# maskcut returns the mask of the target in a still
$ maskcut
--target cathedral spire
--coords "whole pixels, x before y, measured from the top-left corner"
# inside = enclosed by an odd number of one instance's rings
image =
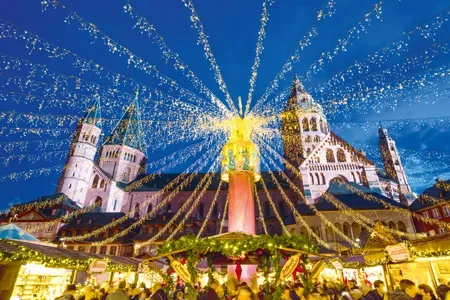
[[[101,111],[100,102],[100,98],[97,94],[95,103],[88,109],[85,115],[82,120],[83,123],[94,125],[98,127],[99,128],[101,128]]]
[[[109,137],[105,140],[105,145],[125,145],[138,150],[145,154],[146,154],[146,149],[145,136],[142,128],[142,124],[140,112],[138,96],[138,92],[136,92],[136,97],[127,109]]]

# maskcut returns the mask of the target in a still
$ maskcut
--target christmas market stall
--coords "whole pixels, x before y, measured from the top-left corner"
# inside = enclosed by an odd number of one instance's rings
[[[297,279],[302,281],[307,285],[312,285],[312,279],[319,274],[324,264],[321,259],[313,265],[307,258],[312,255],[317,255],[317,248],[307,239],[301,236],[284,236],[255,235],[238,232],[231,232],[201,239],[194,236],[186,236],[176,240],[168,240],[159,245],[155,256],[144,261],[143,264],[149,264],[158,259],[165,258],[170,266],[161,276],[169,288],[174,285],[176,280],[186,285],[195,298],[195,292],[194,286],[204,286],[213,279],[222,284],[227,284],[230,291],[230,283],[238,284],[244,281],[254,288],[262,286],[267,288],[271,286],[278,289],[277,293],[281,295],[283,284],[290,280]],[[253,273],[249,278],[247,272]]]
[[[136,272],[138,261],[134,259],[130,259],[84,253],[57,247],[48,244],[27,242],[15,240],[0,240],[0,282],[2,282],[2,288],[0,291],[0,299],[7,299],[42,299],[51,300],[62,294],[67,284],[73,283],[77,283],[78,273],[86,272],[91,275],[96,273],[131,272]]]

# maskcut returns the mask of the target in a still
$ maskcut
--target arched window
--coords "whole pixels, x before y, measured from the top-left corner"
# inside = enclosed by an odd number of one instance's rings
[[[167,207],[167,213],[171,213],[172,211],[171,206],[172,208],[171,204],[168,204]]]
[[[150,213],[151,212],[153,208],[153,204],[151,203],[150,203],[147,208],[147,213]]]
[[[352,238],[351,233],[350,226],[349,224],[345,222],[343,225],[343,233],[348,237]]]
[[[362,181],[361,174],[358,170],[356,173],[357,173],[359,182],[361,183]]]
[[[216,204],[214,204],[213,211],[212,213],[214,217],[217,217],[218,215],[218,205]]]
[[[97,175],[96,175],[93,180],[92,187],[93,188],[97,188],[99,180],[99,176]]]
[[[325,185],[326,182],[325,177],[323,173],[321,173],[322,180],[322,184]]]
[[[202,202],[199,206],[198,216],[201,218],[204,216],[204,205]]]
[[[305,117],[302,121],[302,125],[303,131],[309,131],[309,125],[307,117],[306,119]]]
[[[280,216],[284,216],[285,214],[284,203],[281,201],[280,200],[278,207],[279,205],[279,212]]]
[[[320,137],[316,135],[315,137],[314,135],[314,142],[320,142]]]
[[[311,150],[309,147],[306,152],[307,156],[309,156],[311,152]]]
[[[103,178],[100,183],[100,188],[104,188],[105,186],[105,181]]]
[[[327,149],[326,154],[326,158],[328,163],[334,163],[335,161],[335,157],[334,153],[332,149]]]
[[[353,178],[353,182],[357,182],[356,179],[354,172],[351,172],[352,178]]]
[[[321,118],[319,123],[320,125],[320,131],[323,133],[325,133],[324,124],[323,120]]]
[[[332,241],[334,240],[334,236],[332,228],[328,226],[326,226],[325,229],[327,241]]]
[[[396,231],[397,228],[395,223],[391,221],[388,223],[388,225],[390,229],[395,229]]]
[[[264,207],[265,212],[265,216],[268,217],[270,216],[270,205],[268,201],[266,201]]]
[[[301,234],[304,236],[308,236],[308,231],[306,227],[304,226],[302,226],[301,229]]]
[[[134,209],[134,218],[139,218],[140,216],[140,204],[138,203],[136,203]]]
[[[354,238],[358,238],[361,234],[362,228],[361,230],[361,225],[355,222],[353,222],[351,226]]]
[[[337,156],[338,162],[346,162],[346,157],[345,153],[343,149],[339,148],[337,152]]]
[[[319,174],[317,173],[315,173],[316,182],[318,182],[316,184],[320,185],[320,183]]]
[[[96,207],[96,211],[101,212],[102,210],[102,198],[100,197],[96,197],[94,201],[93,200],[93,204],[95,204],[97,208]]]
[[[311,184],[313,185],[314,183],[314,177],[312,173],[310,173]]]
[[[312,140],[311,136],[307,136],[305,139],[305,142],[311,142]]]
[[[316,119],[314,116],[310,121],[311,131],[317,131],[317,124]]]
[[[342,231],[342,229],[341,224],[336,222],[334,225],[335,226],[337,230]]]
[[[407,231],[405,223],[402,221],[398,221],[397,226],[398,230],[402,232],[405,232],[406,234]]]

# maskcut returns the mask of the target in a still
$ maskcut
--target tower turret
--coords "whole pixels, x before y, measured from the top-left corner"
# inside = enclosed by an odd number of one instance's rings
[[[110,136],[106,140],[103,145],[99,159],[99,165],[101,169],[112,177],[115,181],[127,183],[132,182],[139,174],[144,173],[147,159],[146,150],[146,146],[141,121],[138,99],[137,94],[135,99],[127,109]]]
[[[282,137],[284,144],[284,155],[286,160],[298,167],[317,145],[326,137],[329,132],[329,127],[321,106],[315,102],[311,95],[305,90],[296,74],[294,80],[289,98],[281,117],[281,125]]]
[[[407,195],[411,194],[411,189],[408,183],[406,174],[403,168],[398,151],[396,147],[395,142],[389,135],[387,129],[383,128],[380,123],[379,134],[379,141],[378,145],[380,150],[386,174],[390,179],[398,183],[398,185],[400,200],[405,202]]]
[[[79,122],[71,144],[70,149],[63,172],[58,184],[57,193],[63,193],[80,205],[83,203],[89,186],[89,182],[92,172],[94,164],[94,160],[97,150],[97,145],[100,138],[101,130],[101,119],[100,98],[97,97],[95,104],[88,110],[86,114]]]

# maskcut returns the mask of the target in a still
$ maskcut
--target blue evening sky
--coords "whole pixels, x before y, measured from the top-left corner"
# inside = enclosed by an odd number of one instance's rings
[[[349,109],[330,117],[330,122],[337,134],[364,151],[378,163],[377,142],[377,120],[390,120],[421,119],[401,122],[384,122],[397,143],[413,189],[419,193],[432,184],[437,177],[450,178],[450,131],[449,127],[450,107],[448,95],[435,97],[429,93],[420,93],[414,102],[398,99],[385,99],[380,109],[369,101],[367,105]],[[240,0],[214,1],[198,0],[194,3],[227,86],[233,99],[247,98],[251,66],[254,59],[257,34],[260,24],[262,1]],[[112,70],[126,75],[151,86],[156,86],[155,80],[140,71],[127,66],[126,59],[110,53],[101,42],[92,43],[92,39],[85,31],[79,31],[76,22],[68,26],[63,20],[70,14],[64,9],[50,7],[42,13],[40,0],[3,0],[0,4],[0,17],[36,34],[42,38]],[[312,81],[305,84],[306,90],[324,82],[334,74],[398,38],[403,34],[448,8],[449,0],[386,0],[383,7],[382,20],[373,20],[366,33],[361,33],[359,39],[353,40],[347,51],[341,53],[331,62],[326,63],[323,70],[314,75]],[[266,88],[316,19],[317,13],[328,2],[324,0],[275,0],[273,5],[269,7],[270,19],[266,28],[266,38],[253,99],[260,99]],[[214,93],[224,99],[206,59],[201,45],[197,45],[197,31],[191,27],[190,12],[180,0],[137,0],[132,3],[157,29],[167,42]],[[152,64],[185,87],[195,91],[189,81],[164,62],[156,45],[148,38],[132,27],[136,21],[122,10],[126,0],[60,0],[85,19],[93,23],[103,32]],[[346,36],[350,28],[379,2],[375,0],[336,0],[336,13],[330,18],[324,19],[317,24],[319,35],[312,40],[312,44],[301,53],[301,61],[293,67],[301,76],[322,52],[330,51],[335,47],[337,40]],[[53,193],[60,173],[54,171],[49,174],[11,181],[3,179],[0,183],[1,208],[13,203],[22,202]],[[43,52],[35,51],[30,55],[21,40],[0,39],[0,52],[46,65],[61,73],[78,76],[106,85],[111,83],[90,74],[82,75],[65,60],[49,59]],[[389,59],[383,68],[372,71],[377,73],[405,61],[406,57],[421,53],[437,42],[448,42],[450,27],[447,21],[436,33],[435,40],[420,38],[418,33],[410,40],[409,52]],[[65,154],[33,163],[13,161],[0,167],[0,177],[17,172],[62,165],[65,159]],[[65,140],[68,134],[59,137],[14,135],[0,136],[2,158],[23,153],[19,148],[7,153],[3,144],[9,141],[58,139]],[[10,98],[0,98],[0,112],[10,111],[27,112],[35,111],[35,107],[15,104]],[[62,115],[67,114],[83,116],[84,110],[74,111],[62,107],[48,109],[39,113]],[[436,56],[426,69],[450,64],[448,52]],[[443,90],[450,88],[448,75],[433,88]],[[10,124],[0,118],[0,127],[20,127],[21,124]],[[412,68],[406,76],[424,71],[420,61],[417,69]],[[280,85],[280,90],[292,81],[293,71]],[[24,153],[38,155],[45,152],[31,147]],[[330,91],[323,94],[313,93],[319,103],[322,97],[329,98]],[[164,156],[165,152],[155,150],[155,157]],[[1,85],[5,83],[4,73],[0,70]],[[68,144],[59,149],[68,150]],[[124,91],[131,92],[129,88],[124,87]],[[3,85],[0,90],[9,90]],[[38,127],[47,127],[41,123]]]

